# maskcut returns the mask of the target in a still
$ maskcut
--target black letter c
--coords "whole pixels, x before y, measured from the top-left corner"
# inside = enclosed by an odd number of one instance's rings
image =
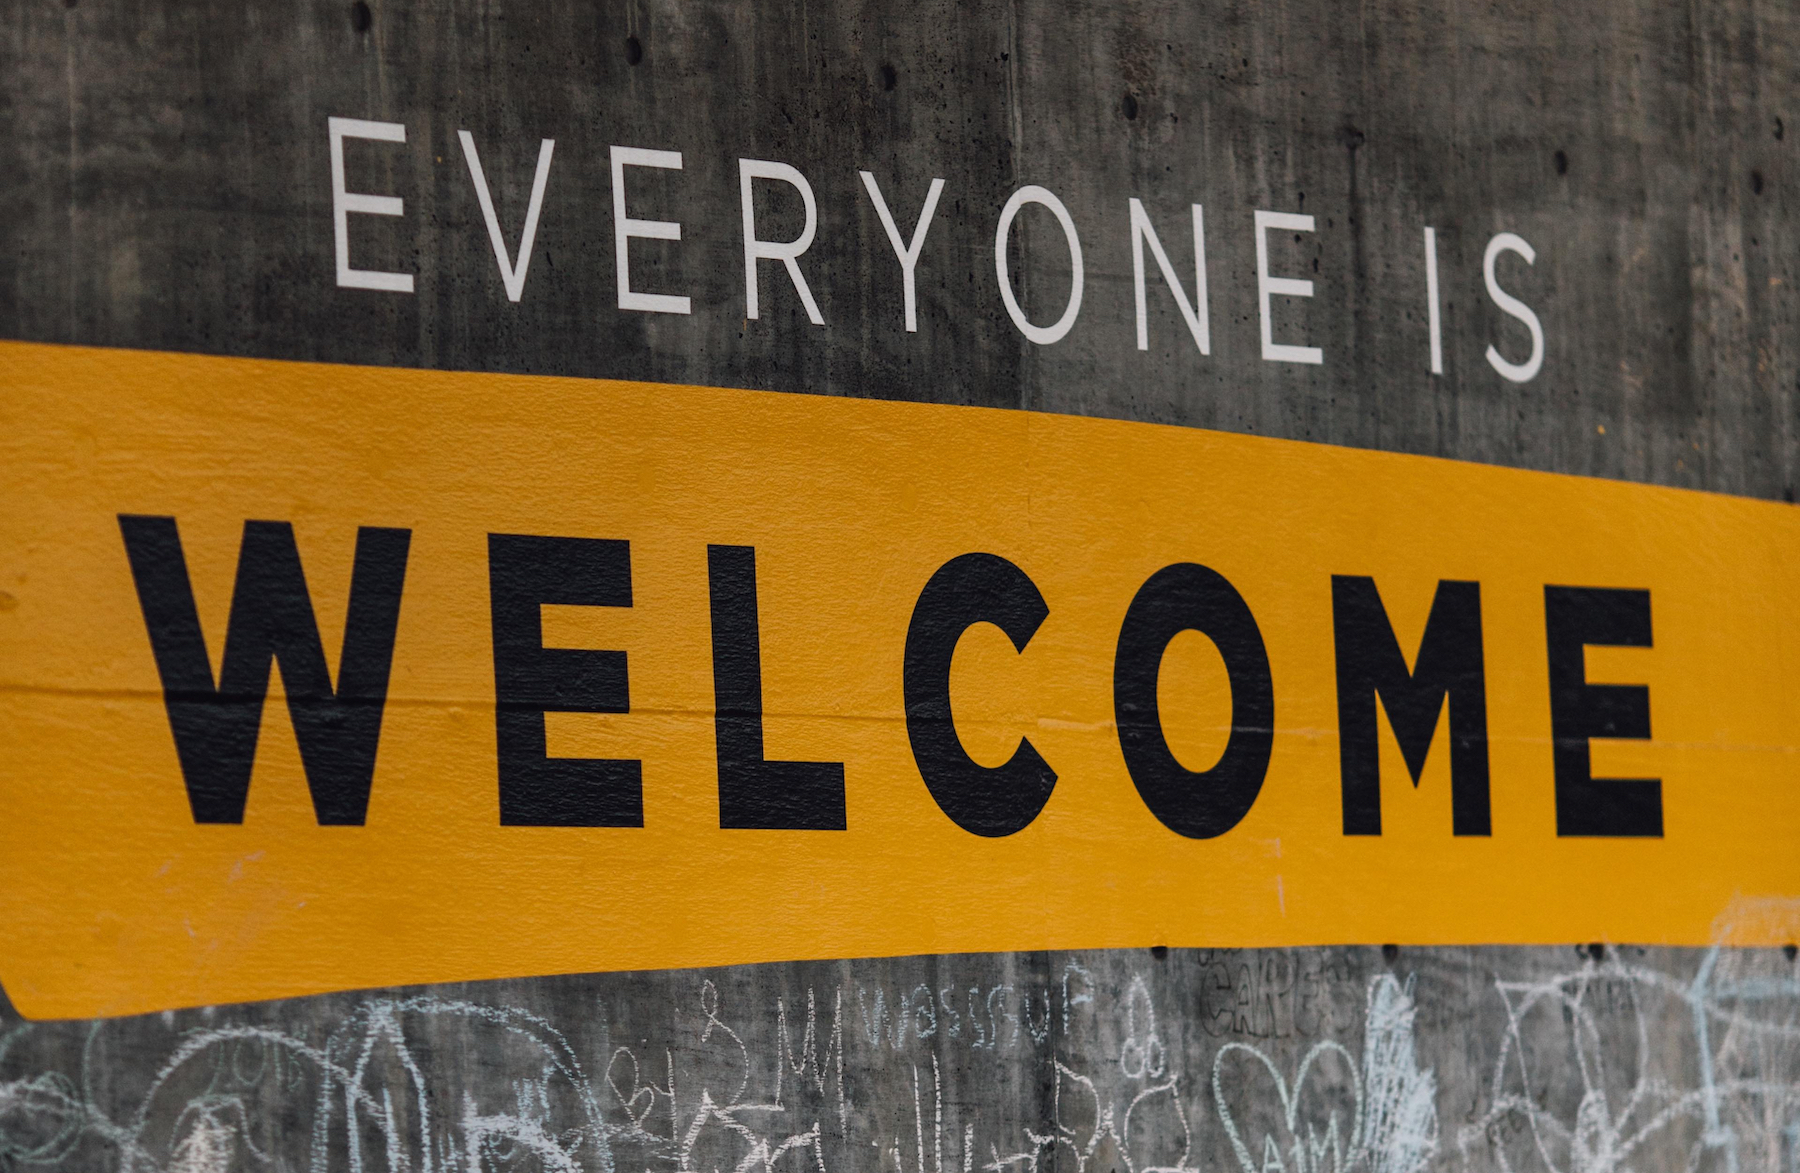
[[[1022,738],[1010,759],[1000,767],[984,767],[968,756],[956,731],[951,710],[949,684],[952,659],[964,630],[983,621],[999,627],[1021,653],[1049,612],[1044,599],[1029,577],[1012,562],[993,554],[971,553],[956,557],[938,569],[921,592],[910,621],[904,657],[904,699],[909,737],[918,769],[939,808],[966,831],[991,838],[1010,835],[1030,825],[1047,801],[1058,777],[1027,739]]]
[[[1129,607],[1119,635],[1114,674],[1115,713],[1120,743],[1129,774],[1146,806],[1166,827],[1189,838],[1212,838],[1231,830],[1245,817],[1260,792],[1271,756],[1275,701],[1266,649],[1252,613],[1237,590],[1215,570],[1185,562],[1160,569],[1143,584]],[[1207,771],[1189,771],[1177,760],[1166,742],[1158,707],[1157,686],[1163,654],[1171,640],[1182,630],[1196,630],[1214,642],[1227,668],[1232,700],[1232,729],[1221,759]]]

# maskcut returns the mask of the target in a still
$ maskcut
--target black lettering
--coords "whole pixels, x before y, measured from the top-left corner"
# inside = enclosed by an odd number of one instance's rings
[[[765,761],[758,606],[753,546],[708,545],[708,551],[720,819],[721,829],[845,830],[846,805],[842,762]]]
[[[1438,584],[1413,668],[1409,670],[1372,577],[1333,575],[1332,588],[1344,835],[1382,834],[1376,701],[1378,695],[1416,789],[1442,712],[1448,701],[1453,835],[1485,836],[1491,833],[1485,678],[1479,583],[1444,580]]]
[[[1274,698],[1270,666],[1259,629],[1244,599],[1224,577],[1204,566],[1184,562],[1160,569],[1140,588],[1127,611],[1118,640],[1114,676],[1115,712],[1121,749],[1133,781],[1147,807],[1168,828],[1191,838],[1213,838],[1235,827],[1249,811],[1261,790],[1273,746]],[[1156,694],[1163,655],[1170,641],[1183,630],[1196,630],[1215,643],[1227,670],[1232,699],[1232,727],[1224,754],[1209,771],[1189,771],[1175,758],[1164,736]]]
[[[1641,590],[1545,586],[1545,606],[1557,826],[1558,836],[1661,837],[1663,833],[1660,779],[1595,779],[1591,773],[1590,738],[1647,739],[1651,736],[1649,692],[1645,685],[1595,685],[1586,682],[1585,646],[1653,647],[1649,591]]]
[[[638,760],[547,758],[545,712],[629,713],[627,658],[623,651],[543,647],[541,605],[632,606],[629,543],[617,540],[489,534],[491,613],[496,696],[497,759],[501,824],[509,826],[642,827],[641,764]]]
[[[952,658],[963,633],[976,623],[989,622],[1003,631],[1021,653],[1049,613],[1047,605],[1032,580],[1014,563],[993,554],[967,553],[952,559],[937,570],[922,590],[910,619],[903,664],[904,696],[908,733],[917,768],[940,809],[964,830],[990,838],[1013,834],[1032,823],[1049,798],[1058,777],[1028,740],[1022,738],[1008,761],[997,767],[983,767],[966,753],[954,726],[949,687]]]
[[[198,823],[242,823],[272,661],[278,663],[317,822],[322,825],[364,824],[384,709],[411,533],[408,529],[359,527],[337,683],[333,688],[291,524],[285,522],[245,521],[220,671],[216,688],[175,518],[121,514],[118,519],[146,624],[194,820]]]

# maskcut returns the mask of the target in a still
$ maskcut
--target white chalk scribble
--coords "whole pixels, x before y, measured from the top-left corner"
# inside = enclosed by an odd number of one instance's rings
[[[1490,1076],[1487,1111],[1459,1132],[1458,1145],[1471,1168],[1492,1161],[1504,1173],[1626,1173],[1653,1148],[1684,1153],[1680,1162],[1658,1161],[1662,1167],[1794,1173],[1794,1127],[1800,1119],[1800,988],[1790,957],[1787,976],[1747,973],[1755,953],[1712,948],[1689,981],[1612,956],[1541,980],[1495,982],[1505,1007],[1506,1029]]]
[[[1545,950],[1453,952],[1404,978],[1358,951],[1166,958],[1151,972],[1136,968],[1142,954],[1093,954],[1022,967],[984,964],[985,981],[952,980],[949,963],[859,962],[773,994],[742,975],[542,979],[469,988],[485,997],[351,995],[87,1023],[0,1022],[0,1172],[84,1170],[153,1173],[1225,1173],[1416,1173],[1457,1164],[1470,1173],[1800,1173],[1800,977],[1776,950],[1672,951],[1669,969],[1599,951],[1553,973]],[[1440,1115],[1450,1094],[1461,1123],[1452,1146],[1440,1146]],[[1475,971],[1475,957],[1513,964],[1529,976]],[[1424,989],[1456,1002],[1432,1007]]]

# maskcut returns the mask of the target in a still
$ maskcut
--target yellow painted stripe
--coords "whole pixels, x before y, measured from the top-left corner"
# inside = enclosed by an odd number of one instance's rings
[[[1187,429],[1018,412],[634,383],[348,367],[3,343],[0,347],[0,980],[24,1014],[81,1016],[395,983],[786,959],[1074,947],[1713,940],[1732,901],[1800,893],[1796,591],[1800,514],[1776,503]],[[318,826],[276,675],[242,825],[194,824],[118,515],[175,517],[215,673],[246,519],[292,522],[331,670],[336,671],[358,526],[412,530],[389,695],[365,826]],[[1126,770],[1114,721],[1113,660],[1127,608],[1150,575],[1174,563],[1200,563],[1230,581],[1255,615],[1274,680],[1275,734],[1265,785],[1242,823],[1210,840],[1175,834],[1146,807]],[[500,826],[488,550],[490,532],[629,541],[632,607],[545,607],[544,642],[627,653],[631,712],[549,716],[549,753],[642,761],[642,828]],[[1382,722],[1382,835],[1345,836],[1341,823],[1331,575],[1372,575],[1406,656],[1414,654],[1439,580],[1480,582],[1491,754],[1492,835],[1452,836],[1447,733],[1440,728],[1416,790]],[[1030,575],[1049,611],[1022,654],[992,625],[965,634],[950,679],[958,733],[972,758],[994,766],[1027,737],[1059,776],[1042,813],[1014,835],[971,835],[934,804],[911,753],[901,684],[914,602],[939,566],[969,551],[1000,555]],[[1655,646],[1587,650],[1587,679],[1649,686],[1653,738],[1594,742],[1596,775],[1661,778],[1662,838],[1557,836],[1545,632],[1545,584],[1649,590]],[[707,546],[755,547],[767,757],[844,763],[845,831],[720,829]],[[1159,688],[1170,746],[1195,770],[1218,756],[1232,717],[1217,651],[1190,632],[1170,644]],[[1760,913],[1739,940],[1783,942],[1795,918]]]

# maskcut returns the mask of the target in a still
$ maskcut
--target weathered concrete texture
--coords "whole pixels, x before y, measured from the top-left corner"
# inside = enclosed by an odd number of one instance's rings
[[[244,1169],[737,1171],[741,1173],[1152,1173],[1416,1173],[1427,1168],[1552,1172],[1792,1170],[1800,1124],[1800,970],[1782,951],[1615,950],[1593,948],[1118,952],[944,957],[540,979],[338,996],[87,1023],[0,1024],[0,1168],[231,1170]]]
[[[565,373],[1017,406],[1163,421],[1789,498],[1798,479],[1795,202],[1800,188],[1800,9],[1782,0],[1473,6],[1445,3],[898,3],[750,5],[692,0],[267,4],[13,0],[1,39],[0,332],[22,338],[376,363]],[[1074,331],[1052,347],[1025,341],[1003,312],[993,261],[993,229],[1009,192],[1042,183],[1065,200],[1082,235],[1088,292]],[[764,316],[745,320],[736,159],[769,158],[799,166],[818,192],[819,238],[802,262],[827,324],[812,326],[778,264],[763,263]],[[1150,352],[1135,349],[1127,198],[1142,197],[1179,271],[1192,275],[1187,206],[1206,206],[1214,353],[1201,357],[1153,270]],[[416,273],[415,296],[336,288],[326,121],[329,115],[403,121],[407,145],[350,144],[350,189],[403,196],[406,218],[351,217],[355,263]],[[632,214],[681,221],[683,241],[633,244],[638,288],[693,296],[691,317],[620,312],[615,305],[609,144],[683,151],[684,172],[632,171]],[[524,298],[506,301],[456,130],[473,132],[514,250],[541,137],[557,143]],[[1316,235],[1274,240],[1272,270],[1317,282],[1315,300],[1275,299],[1276,338],[1323,347],[1320,368],[1260,359],[1252,215],[1257,208],[1315,214]],[[1484,292],[1485,242],[1504,229],[1532,242],[1536,265],[1504,257],[1499,278],[1542,317],[1548,345],[1542,375],[1522,386],[1503,381],[1483,358],[1490,342],[1519,362],[1530,339]],[[919,267],[920,329],[902,330],[899,266],[855,172],[873,171],[908,232],[933,175],[948,185]],[[1063,237],[1043,208],[1026,209],[1014,258],[1027,310],[1038,324],[1055,319],[1069,287]],[[1440,234],[1446,372],[1428,374],[1422,240],[1425,224]],[[768,236],[798,229],[794,193],[766,184]]]
[[[29,339],[381,364],[561,373],[1021,407],[1171,422],[1791,499],[1800,473],[1795,224],[1800,208],[1800,7],[1777,0],[1475,6],[1446,3],[976,3],[472,2],[267,4],[12,0],[0,25],[0,334]],[[532,980],[389,994],[354,994],[100,1023],[0,1024],[0,1169],[573,1169],[770,1173],[1151,1173],[1414,1173],[1418,1169],[1793,1171],[1800,1142],[1800,985],[1783,953],[1542,949],[963,956]],[[1082,234],[1087,298],[1073,331],[1052,347],[1026,342],[1003,311],[993,258],[995,221],[1010,192],[1032,182],[1058,193]],[[745,319],[737,159],[797,165],[818,192],[818,240],[801,261],[826,323],[812,326],[779,265],[762,265],[763,317]],[[1149,352],[1135,349],[1128,198],[1142,198],[1178,271],[1192,274],[1187,208],[1205,205],[1213,354],[1200,356],[1153,270]],[[405,218],[352,217],[355,264],[416,274],[413,296],[336,287],[327,117],[402,121],[408,143],[349,145],[350,189],[403,196]],[[683,172],[632,172],[632,214],[682,222],[683,240],[632,245],[636,287],[695,299],[685,318],[616,309],[610,144],[683,151]],[[455,132],[473,132],[513,251],[542,137],[557,140],[528,281],[519,304],[507,301]],[[1272,241],[1273,271],[1316,281],[1314,300],[1277,299],[1276,337],[1323,348],[1320,367],[1261,360],[1252,211],[1312,213],[1317,233]],[[1499,230],[1530,240],[1537,263],[1503,260],[1501,281],[1543,319],[1547,358],[1536,380],[1507,383],[1483,359],[1490,342],[1518,361],[1530,339],[1484,292],[1482,250]],[[1054,320],[1070,285],[1061,232],[1039,208],[1022,213],[1011,262],[1032,321]],[[874,172],[907,233],[934,175],[948,184],[919,263],[919,331],[902,329],[900,270],[856,171]],[[1446,373],[1428,373],[1422,229],[1438,231]],[[758,214],[770,239],[798,231],[798,200],[771,185]]]

